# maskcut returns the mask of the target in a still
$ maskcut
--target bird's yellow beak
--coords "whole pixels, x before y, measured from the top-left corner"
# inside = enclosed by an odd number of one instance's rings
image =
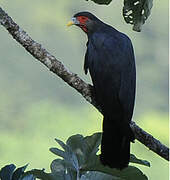
[[[70,20],[67,24],[68,27],[72,25],[79,25],[81,23],[75,18],[77,17],[73,17],[71,20],[71,22]]]
[[[73,21],[70,21],[67,23],[67,27],[69,27],[75,24]]]

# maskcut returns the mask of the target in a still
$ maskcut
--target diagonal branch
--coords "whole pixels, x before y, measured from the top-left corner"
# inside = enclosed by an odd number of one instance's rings
[[[59,61],[45,49],[42,46],[42,45],[36,42],[12,20],[12,18],[7,15],[4,10],[0,7],[0,24],[5,27],[5,28],[19,44],[20,44],[34,57],[39,61],[44,64],[47,68],[62,79],[72,87],[78,91],[87,101],[93,105],[100,111],[100,107],[97,106],[91,93],[93,88],[92,86],[86,83],[80,78],[75,74],[71,72]],[[169,148],[164,145],[159,141],[156,139],[151,135],[143,130],[133,122],[131,122],[131,126],[135,134],[137,140],[139,141],[151,150],[163,158],[167,160],[169,160]]]

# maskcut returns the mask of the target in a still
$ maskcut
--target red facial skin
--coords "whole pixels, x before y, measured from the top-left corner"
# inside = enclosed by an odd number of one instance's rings
[[[86,26],[86,22],[88,19],[88,18],[84,16],[81,16],[77,17],[77,19],[80,23],[80,25],[79,25],[82,30],[87,33],[88,31]]]

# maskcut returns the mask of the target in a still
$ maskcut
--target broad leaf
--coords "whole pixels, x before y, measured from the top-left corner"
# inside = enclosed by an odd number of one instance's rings
[[[7,165],[0,170],[0,179],[3,180],[12,180],[12,176],[14,171],[16,167],[14,164],[9,164],[11,165]]]
[[[56,155],[62,157],[64,159],[66,159],[66,155],[65,151],[63,151],[57,148],[50,148],[50,151]]]
[[[153,0],[124,0],[123,15],[124,19],[126,22],[127,23],[133,24],[133,30],[139,32],[141,31],[142,26],[145,22],[149,16],[150,15],[153,4]],[[113,0],[90,0],[98,4],[104,4],[108,5]],[[87,1],[89,0],[85,0]]]
[[[116,169],[110,168],[102,165],[99,159],[99,156],[95,154],[98,152],[101,141],[102,134],[100,133],[96,133],[91,136],[88,136],[84,137],[81,135],[76,135],[72,136],[67,140],[66,144],[63,142],[57,139],[56,140],[63,149],[64,150],[61,150],[57,148],[51,148],[50,151],[59,156],[63,158],[63,160],[59,159],[54,160],[51,165],[52,176],[55,177],[53,176],[59,177],[61,174],[61,177],[57,179],[59,179],[64,180],[61,178],[65,177],[65,179],[71,180],[73,176],[75,180],[75,176],[81,177],[81,180],[88,180],[95,179],[94,175],[91,171],[96,171],[95,176],[99,176],[98,173],[102,174],[104,175],[99,177],[106,179],[106,180],[110,178],[114,180],[129,180],[134,179],[143,180],[147,180],[147,178],[138,168],[131,166],[130,166],[121,171]],[[130,162],[147,166],[151,165],[147,161],[141,160],[137,158],[133,155],[131,155]]]
[[[61,156],[66,162],[72,164],[73,167],[78,171],[79,171],[79,166],[77,157],[70,147],[60,140],[56,139],[55,139],[57,142],[65,151],[62,151],[57,148],[51,148],[50,151],[57,155]]]
[[[90,171],[81,176],[80,180],[124,180],[117,177],[114,177],[110,175],[99,172],[94,172]]]
[[[130,166],[122,170],[112,169],[114,168],[109,168],[108,166],[104,166],[100,163],[99,156],[96,156],[96,158],[93,157],[93,159],[89,160],[87,164],[82,167],[81,171],[97,171],[112,175],[112,176],[126,180],[130,180],[134,179],[141,180],[147,180],[148,178],[137,168],[133,166]]]
[[[0,172],[0,179],[3,180],[35,180],[35,179],[32,175],[26,176],[23,177],[25,169],[26,169],[28,165],[26,165],[15,170],[16,166],[13,164],[9,165],[8,165],[2,168]]]
[[[67,144],[72,150],[76,155],[79,161],[79,165],[81,166],[83,164],[94,155],[98,152],[100,143],[101,143],[101,133],[96,133],[91,136],[88,136],[84,137],[81,135],[76,135],[72,136],[67,140]]]
[[[69,151],[69,147],[63,142],[60,140],[56,138],[55,137],[55,141],[67,152]]]
[[[19,178],[23,175],[26,168],[27,168],[28,164],[26,165],[15,170],[15,171],[12,176],[12,180],[19,180]]]
[[[84,163],[86,157],[85,154],[85,148],[84,137],[82,135],[76,134],[78,135],[74,135],[70,137],[69,137],[66,143],[76,155],[78,160],[80,166],[83,162]]]
[[[33,170],[25,172],[24,175],[23,175],[21,180],[34,180],[36,178],[43,180],[56,180],[52,177],[51,173],[45,173],[44,170],[33,169]],[[32,178],[33,179],[28,179],[28,178]]]
[[[146,160],[142,160],[137,158],[135,155],[131,154],[130,157],[130,162],[135,163],[142,165],[144,165],[150,167],[150,163]]]
[[[61,180],[71,180],[76,179],[77,174],[76,173],[76,172],[72,167],[68,166],[68,165],[65,161],[60,159],[57,159],[53,161],[50,166],[52,174],[51,172],[51,174],[54,179]]]
[[[18,180],[35,180],[34,176],[32,175],[28,175],[24,177]]]
[[[142,25],[144,24],[146,20],[149,16],[151,12],[151,9],[153,5],[153,0],[124,0],[123,15],[124,18],[127,23],[133,24],[133,30],[136,31],[140,32],[141,30]]]
[[[96,133],[91,136],[86,136],[84,139],[84,140],[86,144],[86,153],[87,153],[86,155],[90,157],[90,156],[94,155],[98,152],[100,144],[101,144],[102,134],[103,133]]]
[[[98,4],[103,4],[107,5],[111,3],[110,2],[113,0],[90,0]],[[89,0],[85,0],[87,1]]]

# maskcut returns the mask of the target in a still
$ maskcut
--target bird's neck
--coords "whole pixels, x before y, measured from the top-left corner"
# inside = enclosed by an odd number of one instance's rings
[[[94,33],[99,32],[101,31],[105,24],[101,22],[97,22],[88,27],[88,29],[86,33],[89,39]]]

